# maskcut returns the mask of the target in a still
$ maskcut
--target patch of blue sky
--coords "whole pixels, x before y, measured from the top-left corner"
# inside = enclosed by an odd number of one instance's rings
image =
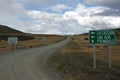
[[[45,3],[37,3],[39,4],[35,3],[24,3],[26,9],[31,10],[38,10],[47,8],[53,6],[57,5],[62,4],[66,5],[70,7],[74,7],[72,8],[76,7],[77,4],[82,3],[83,3],[83,0],[70,0],[72,1],[68,0],[61,0],[57,1],[57,0],[55,2]]]
[[[50,9],[42,10],[43,11],[50,13],[55,13],[64,14],[66,11],[70,11],[74,9],[72,8],[70,9],[68,9],[59,11],[55,11]]]
[[[75,8],[77,5],[81,3],[82,5],[83,1],[84,0],[73,0],[69,1],[71,0],[66,0],[66,1],[62,3],[66,5],[67,5],[67,6]]]
[[[26,3],[25,8],[28,10],[38,10],[42,7],[38,4],[34,4],[31,3],[27,4]]]
[[[34,20],[26,16],[19,16],[19,20],[21,20],[25,22],[30,22]]]
[[[43,10],[42,11],[50,13],[59,13],[50,9],[45,9]]]
[[[84,4],[85,6],[89,8],[90,7],[97,7],[99,5],[91,4]]]

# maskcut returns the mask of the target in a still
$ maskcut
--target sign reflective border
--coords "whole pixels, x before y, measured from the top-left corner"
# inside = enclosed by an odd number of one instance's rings
[[[116,42],[116,34],[115,30],[92,30],[94,31],[89,31],[89,43],[92,44],[115,44]]]

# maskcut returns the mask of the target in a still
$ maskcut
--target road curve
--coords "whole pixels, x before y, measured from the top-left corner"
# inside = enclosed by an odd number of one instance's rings
[[[22,50],[12,51],[5,55],[0,56],[0,80],[63,80],[63,79],[59,77],[56,73],[52,72],[52,71],[47,65],[47,61],[49,57],[53,54],[59,49],[64,46],[68,41],[69,43],[70,38],[67,39],[61,42],[51,45],[43,47],[30,49],[24,50]]]

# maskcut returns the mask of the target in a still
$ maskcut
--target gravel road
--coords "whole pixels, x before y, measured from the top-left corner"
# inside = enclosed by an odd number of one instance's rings
[[[47,61],[51,55],[55,53],[58,49],[62,48],[63,46],[69,42],[70,38],[67,39],[61,42],[51,45],[43,47],[37,48],[28,49],[24,50],[20,50],[12,51],[4,55],[0,56],[0,80],[63,80],[62,78],[57,75],[53,70],[48,67],[48,65]]]

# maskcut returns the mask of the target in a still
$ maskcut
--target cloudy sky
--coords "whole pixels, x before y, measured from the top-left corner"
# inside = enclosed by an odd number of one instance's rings
[[[0,24],[5,25],[7,25],[13,28],[24,31],[25,32],[32,33],[36,33],[36,34],[40,33],[45,34],[79,34],[87,32],[90,30],[103,29],[120,28],[120,0],[0,0]]]

